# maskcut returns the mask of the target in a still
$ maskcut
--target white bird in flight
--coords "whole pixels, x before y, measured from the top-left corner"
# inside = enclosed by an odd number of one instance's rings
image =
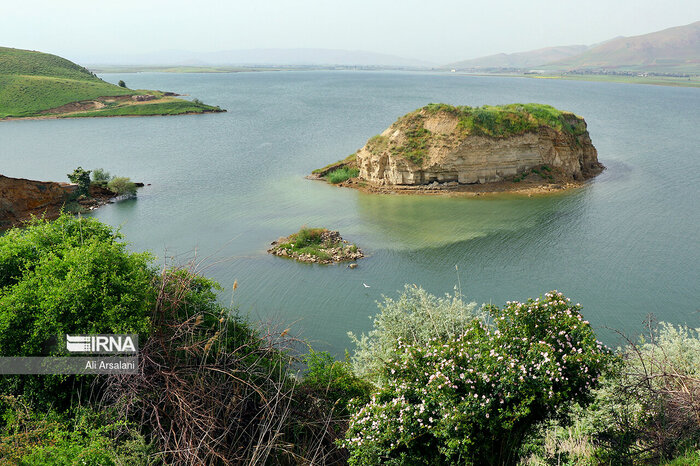
[[[366,288],[370,288],[370,286],[365,283],[363,283],[363,286]]]

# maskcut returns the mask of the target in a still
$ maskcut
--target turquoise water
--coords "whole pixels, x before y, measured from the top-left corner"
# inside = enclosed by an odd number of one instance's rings
[[[111,83],[123,78],[130,87],[178,91],[227,109],[229,113],[199,116],[3,122],[0,126],[0,172],[9,176],[62,181],[77,166],[99,168],[151,184],[140,192],[139,199],[102,207],[93,216],[121,228],[135,250],[152,250],[158,262],[182,263],[195,257],[204,273],[223,284],[222,301],[228,304],[234,279],[240,283],[234,299],[244,314],[289,327],[321,348],[340,353],[350,345],[345,333],[367,331],[381,295],[395,296],[405,283],[416,283],[437,294],[451,292],[459,280],[463,294],[479,303],[526,299],[556,288],[584,306],[584,313],[607,343],[618,342],[614,330],[635,333],[649,312],[666,321],[700,326],[697,297],[700,292],[700,89],[603,83],[411,73],[318,71],[223,74],[105,74]],[[413,196],[368,195],[303,179],[313,169],[347,156],[402,115],[431,101],[465,105],[543,102],[584,116],[606,171],[582,189],[549,196],[463,199]],[[265,254],[270,242],[304,225],[333,228],[369,253],[357,269],[301,264]]]

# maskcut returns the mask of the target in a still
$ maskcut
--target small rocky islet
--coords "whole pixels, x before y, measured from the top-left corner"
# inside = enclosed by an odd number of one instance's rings
[[[334,231],[323,228],[309,228],[303,227],[297,232],[272,242],[267,252],[276,256],[290,258],[306,263],[331,264],[356,260],[364,257],[364,253],[355,245],[350,243],[342,238],[338,231]],[[350,264],[349,268],[355,268],[356,264]]]
[[[370,192],[413,193],[463,192],[476,194],[492,192],[549,192],[577,186],[600,173],[605,167],[598,161],[596,148],[592,144],[585,120],[577,115],[543,104],[516,104],[476,107],[457,107],[445,104],[430,104],[400,118],[382,133],[369,139],[363,147],[347,158],[314,171],[310,177]]]

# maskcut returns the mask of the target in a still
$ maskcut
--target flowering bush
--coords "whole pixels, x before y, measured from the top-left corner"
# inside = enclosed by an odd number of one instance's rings
[[[384,368],[387,382],[366,405],[356,407],[343,445],[351,452],[350,464],[451,464],[480,463],[505,464],[514,462],[518,447],[527,429],[536,423],[552,417],[571,402],[587,403],[591,389],[608,360],[609,351],[596,339],[590,325],[582,318],[579,305],[572,306],[561,293],[551,292],[540,298],[523,303],[510,302],[502,309],[492,306],[485,307],[493,321],[491,325],[475,319],[462,334],[446,339],[433,339],[428,345],[401,342],[395,355]]]
[[[424,345],[434,338],[442,339],[462,333],[477,315],[475,303],[465,303],[459,294],[442,297],[435,297],[416,285],[406,285],[404,292],[397,301],[385,296],[384,302],[378,304],[380,311],[374,318],[372,331],[358,338],[350,331],[349,336],[356,346],[352,359],[354,373],[379,385],[385,382],[384,369],[388,361],[396,356],[396,346],[398,341],[418,346]]]

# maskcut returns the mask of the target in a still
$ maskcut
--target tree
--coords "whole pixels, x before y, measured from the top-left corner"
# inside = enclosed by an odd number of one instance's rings
[[[126,84],[123,80],[119,80],[118,85],[123,88],[126,88],[127,87]]]
[[[26,228],[8,230],[0,239],[0,356],[28,356],[57,355],[56,350],[46,345],[53,340],[62,340],[65,334],[137,333],[144,338],[150,330],[150,314],[154,301],[155,291],[152,285],[155,275],[149,264],[151,258],[150,254],[128,252],[120,234],[110,227],[90,218],[78,218],[65,214],[53,222],[37,220]],[[53,405],[58,408],[66,407],[71,399],[90,378],[83,376],[45,375],[40,376],[8,375],[0,378],[0,392],[5,394],[24,395],[33,402]]]
[[[107,188],[112,191],[119,195],[135,196],[137,191],[135,183],[131,182],[129,177],[113,177],[107,184]]]
[[[85,170],[80,166],[74,170],[72,174],[67,174],[67,176],[70,181],[78,186],[76,193],[77,196],[83,195],[85,196],[89,196],[89,189],[91,181],[90,176],[91,170]]]

